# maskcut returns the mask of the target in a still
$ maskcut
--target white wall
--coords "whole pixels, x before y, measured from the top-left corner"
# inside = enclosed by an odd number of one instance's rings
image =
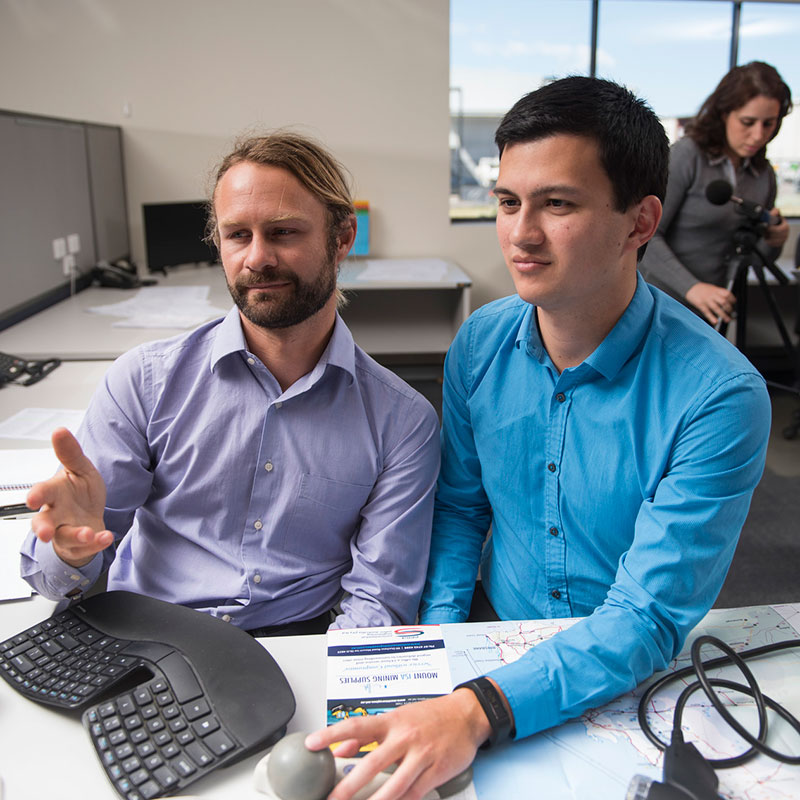
[[[238,133],[290,125],[323,140],[353,173],[356,196],[370,200],[373,253],[378,256],[438,256],[456,261],[474,278],[474,306],[513,291],[490,224],[450,224],[448,217],[449,161],[448,143],[449,7],[445,0],[79,0],[0,0],[0,108],[123,126],[129,213],[134,259],[144,261],[141,203],[204,198],[210,171]]]

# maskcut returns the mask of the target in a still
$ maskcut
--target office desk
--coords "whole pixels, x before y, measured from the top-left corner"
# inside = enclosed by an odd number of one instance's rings
[[[408,279],[399,273],[396,280],[364,280],[359,277],[366,267],[366,262],[348,260],[342,264],[339,285],[351,299],[341,311],[358,344],[374,357],[410,354],[444,354],[459,326],[469,313],[470,278],[456,265],[448,263],[444,277],[433,281]],[[173,328],[113,328],[114,317],[85,313],[87,308],[115,303],[130,298],[137,290],[129,290],[92,287],[0,332],[0,351],[28,358],[57,357],[68,360],[114,359],[138,344],[179,334],[181,330]],[[232,305],[221,267],[183,267],[158,278],[160,287],[206,286],[210,288],[208,299],[213,306],[228,309]]]
[[[78,715],[58,712],[25,699],[0,680],[0,772],[6,784],[5,800],[39,800],[52,797],[61,800],[114,797]],[[474,772],[489,788],[490,797],[511,798],[535,796],[533,786],[546,787],[547,797],[574,798],[578,770],[584,785],[603,786],[603,790],[576,795],[597,800],[620,800],[635,769],[626,759],[621,772],[614,772],[616,763],[605,750],[594,750],[614,735],[615,724],[606,725],[605,718],[590,715],[598,736],[585,740],[583,730],[578,750],[558,740],[567,726],[492,751],[479,753]],[[297,712],[288,725],[289,732],[314,730],[324,725],[326,652],[325,635],[260,639],[284,672],[297,699]],[[224,800],[266,800],[252,788],[252,771],[263,752],[209,776],[191,787],[195,796]],[[0,604],[0,641],[50,616],[56,604],[39,597]],[[758,788],[758,774],[752,764],[737,768],[753,786],[754,792],[735,795],[739,798],[800,797],[800,768],[768,762],[767,778],[772,781],[780,769],[784,774],[772,795]],[[788,651],[751,663],[759,680],[765,666],[782,685],[795,682],[797,657]],[[610,724],[616,716],[620,740],[635,751],[644,743],[635,731],[613,702],[607,711]],[[781,720],[771,718],[772,744],[785,752],[797,752],[796,737]],[[752,635],[771,642],[779,638],[775,627],[760,628],[753,618],[746,620],[744,642]],[[742,609],[733,609],[722,613],[741,624]],[[743,751],[740,740],[731,741],[732,752],[721,751],[726,755]],[[789,700],[772,689],[768,693],[785,705]],[[661,704],[660,713],[669,715],[669,704]],[[788,704],[788,709],[797,715],[797,704]],[[753,716],[742,718],[746,725],[752,724]],[[580,729],[585,724],[581,719],[572,722]],[[742,644],[738,631],[733,636]]]
[[[87,407],[95,388],[111,364],[111,361],[64,362],[41,381],[30,386],[11,384],[0,387],[0,422],[21,411],[29,408],[83,410]],[[26,439],[13,439],[1,437],[0,442],[0,449],[19,449],[39,447],[49,447],[49,442]]]
[[[44,800],[51,797],[60,800],[91,800],[117,797],[102,769],[78,714],[58,712],[25,699],[0,680],[0,773],[5,785],[3,800]],[[288,732],[313,730],[325,725],[325,635],[298,637],[282,637],[261,640],[275,659],[288,679],[297,700],[297,710],[288,727]],[[191,787],[194,796],[224,800],[265,800],[265,795],[253,790],[252,772],[263,752],[214,773]],[[29,600],[0,603],[0,641],[50,616],[56,604],[36,595]]]

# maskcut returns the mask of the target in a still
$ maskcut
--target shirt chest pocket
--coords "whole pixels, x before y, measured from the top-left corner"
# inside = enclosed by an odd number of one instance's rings
[[[286,525],[275,537],[275,545],[285,551],[319,562],[341,562],[350,558],[349,548],[352,537],[357,531],[361,518],[361,510],[374,486],[349,483],[304,473],[301,480],[298,495]]]

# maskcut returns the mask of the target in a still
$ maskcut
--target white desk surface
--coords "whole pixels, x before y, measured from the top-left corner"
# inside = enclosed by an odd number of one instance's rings
[[[74,360],[113,359],[139,344],[180,334],[182,330],[174,328],[112,328],[113,317],[86,313],[87,308],[120,302],[131,297],[138,290],[91,287],[36,314],[0,332],[0,351],[27,358],[46,358],[55,357]],[[345,290],[378,291],[399,289],[467,291],[472,281],[458,266],[448,262],[445,275],[437,281],[402,280],[402,275],[391,281],[364,281],[358,277],[366,267],[366,261],[344,261],[340,273],[339,287]],[[232,303],[220,265],[208,266],[185,266],[169,272],[167,276],[156,275],[159,287],[209,286],[208,302],[217,308],[229,309]]]
[[[0,679],[0,775],[4,783],[3,800],[89,800],[118,798],[102,769],[78,713],[59,712],[25,699]],[[298,709],[288,726],[288,732],[313,730],[325,725],[325,635],[281,637],[260,640],[273,656],[285,674],[295,694]],[[227,768],[220,769],[191,787],[192,796],[225,800],[265,800],[265,796],[253,789],[252,778],[254,766],[265,753],[261,752]],[[53,602],[35,595],[32,599],[0,603],[0,641],[48,617],[56,606]]]
[[[10,384],[0,387],[0,422],[25,409],[31,408],[52,409],[85,410],[97,385],[111,364],[111,361],[85,361],[81,362],[64,362],[46,377],[37,383],[30,386]],[[0,437],[0,449],[22,449],[40,447],[50,447],[49,442],[26,439],[13,439]]]
[[[75,360],[96,359],[114,359],[138,344],[179,334],[182,330],[174,328],[115,328],[111,325],[117,318],[85,312],[88,308],[120,302],[133,296],[139,290],[92,287],[54,305],[0,332],[0,351],[27,358],[45,358],[56,357]],[[166,287],[210,286],[208,301],[214,306],[227,309],[233,305],[220,267],[201,266],[196,268],[182,268],[165,276],[157,275],[158,285]]]

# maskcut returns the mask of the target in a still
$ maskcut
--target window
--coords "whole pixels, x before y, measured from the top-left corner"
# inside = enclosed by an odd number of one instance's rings
[[[499,166],[493,135],[504,113],[525,93],[554,78],[575,74],[596,74],[624,84],[648,101],[661,118],[672,141],[682,134],[682,122],[693,115],[730,66],[732,52],[739,64],[761,59],[775,65],[800,102],[800,62],[795,55],[800,27],[800,2],[743,2],[738,15],[734,3],[721,0],[599,0],[595,19],[591,0],[509,0],[490,8],[481,0],[451,0],[451,55],[450,130],[451,173],[450,218],[454,221],[495,218],[496,208],[490,194]],[[786,216],[800,216],[800,108],[785,119],[779,136],[770,144],[768,152],[779,179],[778,205]],[[592,48],[593,28],[596,32],[596,48]]]
[[[779,72],[792,91],[795,109],[783,121],[781,129],[777,136],[768,146],[768,154],[778,179],[778,196],[776,205],[785,216],[800,217],[800,61],[797,54],[797,48],[800,37],[800,4],[744,2],[742,6],[739,28],[738,63],[746,63],[753,60],[763,60],[773,65]]]
[[[494,141],[494,133],[504,113],[524,94],[537,88],[549,79],[570,74],[588,74],[590,63],[591,3],[587,0],[511,0],[490,6],[483,0],[451,0],[451,78],[450,85],[451,219],[495,218],[496,205],[489,193],[495,182],[499,162]]]

